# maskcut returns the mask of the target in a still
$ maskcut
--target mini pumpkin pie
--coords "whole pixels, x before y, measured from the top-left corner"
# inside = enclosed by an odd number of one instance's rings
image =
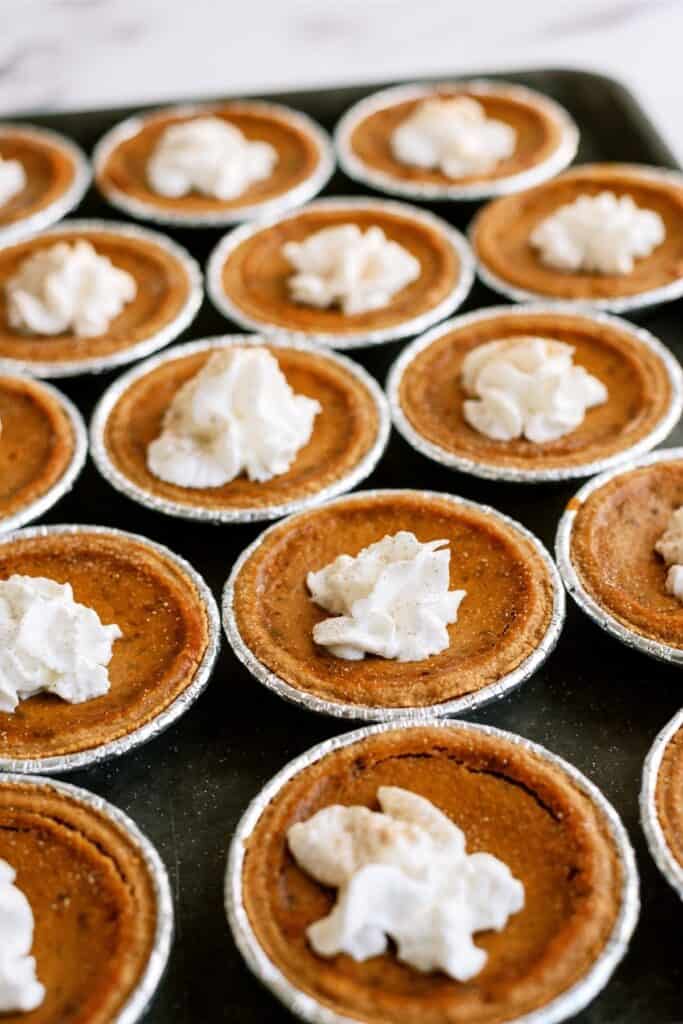
[[[624,953],[638,915],[637,872],[627,835],[617,816],[600,792],[574,769],[544,749],[511,734],[481,726],[434,722],[360,730],[321,744],[287,766],[256,798],[238,827],[231,849],[226,889],[227,909],[237,942],[251,969],[304,1021],[331,1019],[358,1020],[370,1024],[445,1024],[456,1020],[476,1024],[499,1024],[530,1019],[539,1010],[556,1022],[578,1013],[600,990]],[[383,794],[398,798],[401,790],[424,799],[446,817],[463,832],[468,852],[489,854],[502,861],[524,889],[523,906],[498,930],[480,930],[473,940],[484,954],[473,977],[457,981],[443,970],[418,969],[399,957],[393,943],[377,955],[364,959],[315,953],[306,931],[332,910],[335,890],[314,880],[291,853],[292,831],[333,804],[376,811]],[[357,846],[346,845],[343,852],[351,858],[373,848],[360,833]],[[386,830],[378,861],[386,861],[391,834]],[[407,825],[402,839],[406,845],[413,840],[415,826]],[[422,846],[420,864],[423,870],[434,866]]]
[[[391,369],[387,387],[395,424],[404,437],[423,454],[452,468],[482,476],[526,482],[589,475],[655,447],[672,430],[680,417],[683,398],[683,379],[678,362],[660,342],[647,332],[613,316],[583,314],[546,305],[488,308],[447,321],[407,347]],[[519,391],[519,370],[525,370],[524,387],[535,388],[543,381],[547,402],[531,401],[530,392]],[[577,399],[565,421],[552,422]],[[507,395],[505,409],[497,409],[501,388]],[[481,367],[471,382],[473,359],[480,359]],[[538,416],[542,412],[547,421],[539,426]],[[536,360],[535,347],[545,347]],[[547,386],[553,380],[553,401]],[[593,403],[591,387],[599,390]]]
[[[51,386],[26,377],[9,374],[0,374],[0,530],[10,530],[40,516],[71,488],[82,468],[87,454],[87,437],[81,416],[72,403]]]
[[[106,528],[50,526],[19,531],[0,541],[0,593],[6,613],[4,646],[16,653],[18,666],[28,662],[34,667],[28,675],[5,665],[0,700],[0,766],[14,771],[68,770],[121,753],[157,735],[189,707],[207,683],[217,652],[218,617],[213,598],[199,575],[183,560],[150,540]],[[40,631],[19,626],[28,621],[45,623]],[[65,650],[52,651],[64,636]],[[61,665],[60,672],[43,671],[51,665]]]
[[[662,874],[683,899],[683,712],[679,711],[658,734],[648,754],[644,767],[640,800],[641,820],[650,851]]]
[[[239,558],[226,585],[223,602],[223,622],[233,650],[257,679],[285,698],[326,714],[377,720],[399,717],[408,710],[429,709],[444,714],[471,708],[502,695],[528,677],[549,655],[561,630],[564,612],[563,594],[554,565],[538,541],[521,526],[497,512],[453,496],[419,491],[385,490],[358,493],[293,516],[267,530]],[[378,615],[368,623],[347,619],[328,619],[328,611],[341,611],[343,592],[331,598],[332,585],[344,582],[344,562],[352,585]],[[331,640],[327,633],[344,624],[360,639]],[[372,581],[374,572],[389,562],[389,576]],[[377,629],[364,646],[363,635]]]
[[[184,249],[162,234],[124,224],[94,220],[66,221],[24,241],[0,249],[0,358],[4,365],[18,367],[40,377],[65,376],[100,370],[141,358],[169,343],[191,323],[202,301],[201,274],[195,262]]]
[[[17,873],[14,883],[30,906],[34,923],[32,951],[38,982],[45,988],[41,1003],[31,1011],[2,1014],[3,1024],[108,1024],[115,1020],[138,1021],[160,981],[171,946],[173,914],[169,882],[158,854],[127,816],[90,792],[40,777],[27,780],[12,775],[0,777],[0,859]]]
[[[382,342],[414,334],[453,312],[466,298],[473,280],[471,254],[463,237],[440,218],[406,204],[361,198],[320,199],[293,213],[252,225],[243,225],[225,236],[212,253],[207,266],[207,289],[210,298],[224,316],[246,328],[269,332],[284,332],[338,348],[349,348]]]
[[[478,213],[469,230],[478,263],[483,282],[512,300],[554,299],[622,312],[673,299],[683,293],[683,177],[677,172],[641,165],[606,163],[582,165],[528,191],[494,200]]]
[[[33,125],[14,123],[0,123],[0,244],[7,244],[58,221],[79,204],[90,182],[89,164],[85,155],[73,142],[57,133]]]
[[[333,148],[324,130],[305,114],[280,105],[257,101],[234,101],[216,104],[171,107],[132,117],[111,129],[100,141],[94,153],[95,182],[106,199],[130,215],[162,223],[188,226],[219,226],[274,214],[303,203],[317,194],[326,183],[334,167]]]
[[[247,334],[199,340],[179,347],[134,369],[114,384],[102,397],[92,422],[93,457],[100,471],[116,488],[139,502],[171,515],[220,522],[250,521],[276,518],[352,488],[372,472],[387,443],[390,427],[386,401],[375,381],[359,366],[344,357],[273,337],[266,339]],[[208,408],[213,400],[221,410],[210,425],[187,411]],[[250,396],[245,407],[240,396]]]
[[[395,86],[369,96],[353,106],[341,119],[334,135],[341,166],[350,177],[385,192],[423,200],[476,200],[529,187],[557,174],[571,162],[578,144],[578,129],[565,109],[548,97],[533,90],[504,82],[476,80]]]

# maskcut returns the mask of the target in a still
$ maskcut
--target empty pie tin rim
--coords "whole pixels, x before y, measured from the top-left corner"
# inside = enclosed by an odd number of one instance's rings
[[[391,424],[387,401],[381,388],[376,381],[362,366],[339,354],[321,349],[309,343],[275,335],[268,336],[227,334],[204,338],[177,346],[138,365],[116,380],[102,395],[93,413],[90,433],[92,458],[101,474],[114,488],[133,500],[155,511],[174,517],[217,524],[257,522],[279,518],[312,507],[352,489],[372,473],[385,450],[390,434]],[[370,447],[356,464],[340,478],[312,495],[266,506],[218,509],[207,506],[192,505],[161,497],[135,483],[118,468],[110,456],[105,439],[109,416],[122,396],[130,386],[165,363],[200,352],[236,346],[263,346],[286,348],[309,352],[319,358],[328,359],[348,372],[365,387],[376,408],[378,420],[376,437]]]
[[[554,482],[590,476],[621,465],[651,450],[671,433],[683,412],[683,369],[671,352],[650,331],[612,315],[561,304],[534,303],[514,306],[494,306],[464,314],[443,322],[407,345],[389,369],[386,389],[394,425],[407,442],[424,456],[449,468],[481,478],[519,483],[535,483]],[[649,433],[628,447],[614,454],[572,466],[536,468],[498,465],[494,462],[483,462],[446,449],[422,435],[411,423],[400,402],[400,388],[405,372],[416,357],[444,335],[479,322],[504,317],[535,315],[544,315],[580,317],[597,325],[609,325],[642,343],[662,361],[667,372],[671,390],[671,399],[667,411]]]
[[[293,517],[281,520],[262,532],[237,558],[224,587],[222,601],[222,617],[225,634],[235,654],[256,680],[285,700],[313,712],[347,720],[375,722],[393,722],[409,716],[416,722],[440,716],[454,716],[471,712],[509,694],[534,674],[554,649],[562,630],[565,614],[565,597],[561,579],[552,557],[538,538],[520,523],[494,508],[459,496],[433,491],[403,488],[365,490],[342,496],[317,507],[327,508],[343,502],[365,501],[369,498],[412,495],[429,500],[436,498],[458,506],[477,510],[513,529],[529,542],[545,566],[553,591],[553,607],[544,635],[531,653],[514,669],[495,681],[475,691],[435,704],[412,707],[390,707],[348,703],[323,699],[286,681],[261,662],[242,637],[234,608],[235,590],[239,575],[246,563],[273,531],[286,527]]]
[[[220,618],[217,604],[206,582],[194,567],[182,557],[160,543],[136,533],[107,526],[60,524],[30,527],[0,536],[0,553],[4,545],[17,540],[59,535],[97,534],[135,542],[150,549],[172,563],[193,587],[206,615],[207,642],[205,650],[190,682],[165,708],[148,721],[122,736],[90,748],[60,755],[31,758],[0,757],[0,783],[5,777],[3,773],[19,773],[28,777],[35,774],[64,773],[102,763],[126,753],[154,739],[167,729],[191,707],[206,687],[211,676],[220,649]]]
[[[683,665],[683,650],[646,636],[626,626],[596,601],[584,586],[574,565],[571,554],[572,534],[577,513],[585,501],[592,493],[616,478],[639,468],[658,463],[683,460],[683,447],[661,449],[623,464],[586,482],[570,500],[558,524],[555,543],[555,551],[558,568],[566,589],[579,607],[604,630],[625,644],[659,660]]]
[[[17,372],[40,378],[52,378],[71,377],[87,373],[100,373],[143,358],[167,345],[192,323],[203,301],[203,278],[199,265],[186,249],[168,236],[154,230],[129,223],[95,218],[75,218],[61,221],[34,235],[30,239],[74,232],[107,234],[146,242],[159,248],[172,257],[187,278],[188,292],[185,302],[173,319],[149,336],[130,346],[108,354],[71,360],[51,360],[37,361],[0,356],[0,372]],[[83,345],[87,346],[89,338],[83,337]],[[16,245],[29,239],[18,239]],[[0,251],[11,246],[1,245]]]
[[[481,259],[476,244],[476,226],[487,207],[483,207],[473,218],[468,229],[468,235],[476,265],[477,275],[488,288],[515,303],[531,303],[542,302],[547,304],[568,306],[577,311],[601,311],[616,314],[626,314],[672,301],[683,295],[683,273],[675,280],[659,286],[629,295],[621,296],[574,299],[562,298],[516,286],[502,278]],[[636,164],[616,162],[613,166],[623,174],[632,176],[636,180],[648,179],[665,184],[672,184],[683,189],[683,173],[669,169]],[[592,164],[581,164],[571,169],[570,173],[590,168]]]
[[[87,431],[82,415],[70,399],[51,384],[13,372],[1,372],[0,376],[30,381],[47,392],[52,399],[57,402],[67,416],[73,432],[73,451],[67,466],[57,481],[43,494],[11,515],[0,519],[0,541],[4,534],[18,529],[43,515],[72,489],[85,464],[88,451],[88,438]]]
[[[464,78],[447,81],[431,81],[395,86],[375,92],[354,104],[339,120],[333,135],[340,167],[350,178],[383,192],[422,201],[479,201],[524,190],[555,176],[569,165],[577,152],[579,140],[578,127],[566,109],[546,94],[522,85],[482,78],[468,79]],[[360,123],[379,111],[413,99],[428,99],[443,90],[464,90],[475,96],[495,95],[536,107],[552,120],[559,133],[557,145],[547,157],[530,167],[503,177],[458,184],[457,179],[449,184],[421,181],[405,180],[370,166],[356,154],[351,143],[352,134]]]
[[[350,1019],[325,1006],[295,986],[272,962],[259,942],[251,926],[243,898],[242,876],[246,844],[265,809],[287,783],[300,772],[335,751],[374,735],[419,726],[434,728],[455,729],[497,737],[529,751],[563,771],[601,813],[607,824],[622,870],[620,909],[605,946],[582,978],[547,1004],[522,1016],[510,1018],[507,1024],[557,1024],[578,1013],[592,1001],[605,986],[625,953],[639,916],[639,880],[635,857],[627,832],[617,812],[598,787],[573,765],[541,745],[508,731],[477,723],[439,719],[416,719],[410,715],[401,720],[358,729],[323,741],[292,760],[271,778],[251,802],[237,825],[228,853],[224,896],[226,913],[237,946],[250,970],[294,1015],[311,1024],[353,1024]]]
[[[73,180],[64,192],[44,207],[12,223],[0,227],[0,246],[10,245],[44,229],[60,220],[78,205],[89,187],[92,175],[90,163],[84,152],[74,141],[60,133],[35,125],[9,121],[0,121],[0,141],[4,134],[19,135],[54,146],[67,154],[73,164],[74,172]]]
[[[335,167],[334,149],[330,138],[323,128],[307,114],[282,104],[258,100],[225,100],[224,102],[194,103],[165,106],[129,117],[115,125],[100,138],[93,152],[94,181],[99,191],[110,204],[131,216],[165,226],[191,228],[218,228],[275,215],[304,203],[320,192],[331,176]],[[122,143],[135,136],[152,119],[160,115],[187,117],[223,110],[227,107],[240,111],[255,111],[297,128],[314,141],[318,152],[317,166],[307,178],[274,197],[239,207],[201,212],[166,209],[148,200],[138,198],[111,184],[103,185],[99,177],[114,150]]]
[[[464,302],[473,284],[475,262],[468,242],[462,234],[444,220],[428,211],[398,201],[362,196],[341,196],[318,199],[284,215],[241,225],[224,236],[211,252],[206,267],[206,284],[208,297],[220,313],[243,328],[264,333],[275,333],[329,347],[345,350],[384,343],[420,333],[452,313]],[[431,309],[391,326],[372,329],[353,329],[336,332],[308,331],[288,328],[247,315],[225,292],[222,285],[222,272],[227,260],[234,250],[247,239],[284,221],[314,210],[351,210],[375,210],[418,221],[440,234],[450,245],[458,259],[459,271],[456,283],[449,294]]]
[[[642,828],[652,857],[661,873],[677,893],[683,900],[683,867],[674,856],[664,834],[657,809],[656,792],[660,769],[665,752],[670,742],[683,725],[683,708],[663,727],[657,735],[646,757],[643,768],[640,798],[640,814]]]
[[[135,1024],[140,1020],[152,1001],[165,971],[172,945],[174,929],[174,913],[170,882],[166,868],[155,846],[131,817],[117,806],[94,792],[72,784],[40,775],[27,776],[13,773],[0,775],[0,785],[15,784],[24,788],[32,786],[50,789],[94,811],[113,822],[132,841],[139,851],[153,884],[156,904],[156,922],[154,942],[143,972],[127,1000],[112,1020],[112,1024]]]

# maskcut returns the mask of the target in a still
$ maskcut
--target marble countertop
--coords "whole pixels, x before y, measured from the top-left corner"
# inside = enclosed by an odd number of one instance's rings
[[[683,0],[572,0],[572,4],[532,0],[355,0],[197,0],[184,4],[161,0],[2,0],[2,32],[0,36],[0,112],[3,116],[31,110],[83,109],[185,97],[257,92],[485,70],[560,66],[593,69],[618,77],[632,89],[678,156],[683,162],[683,78],[678,69],[683,28]]]

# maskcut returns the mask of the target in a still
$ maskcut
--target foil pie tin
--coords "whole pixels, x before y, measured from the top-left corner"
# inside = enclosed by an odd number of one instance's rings
[[[657,811],[656,790],[660,768],[667,746],[677,733],[683,726],[683,709],[666,724],[656,737],[644,763],[640,796],[640,811],[641,823],[650,852],[659,870],[681,899],[683,899],[683,867],[674,856],[664,834]]]
[[[0,226],[0,246],[9,245],[45,228],[60,220],[79,204],[90,184],[91,178],[90,164],[84,152],[71,140],[60,134],[38,126],[2,121],[0,125],[0,146],[4,135],[21,136],[27,139],[59,148],[72,162],[74,171],[72,183],[54,200],[42,208],[12,223]]]
[[[534,674],[554,649],[562,630],[565,614],[564,590],[555,564],[540,540],[518,522],[493,508],[451,494],[405,489],[363,490],[326,503],[326,508],[335,504],[366,500],[371,497],[413,495],[427,500],[434,498],[448,501],[456,506],[475,509],[514,529],[531,544],[544,563],[553,589],[553,610],[545,633],[538,645],[517,668],[481,689],[437,704],[413,707],[374,706],[326,700],[288,683],[262,663],[242,637],[235,613],[235,588],[243,567],[271,533],[287,526],[292,517],[271,526],[246,548],[235,562],[223,591],[222,610],[223,627],[231,647],[238,658],[258,681],[284,699],[309,711],[349,720],[393,722],[410,716],[414,722],[429,721],[436,716],[453,716],[468,713],[506,696]]]
[[[131,751],[157,737],[189,710],[208,684],[220,647],[220,620],[217,605],[208,586],[200,575],[186,560],[163,545],[140,535],[114,528],[90,525],[49,525],[31,527],[0,536],[0,553],[3,546],[16,540],[61,535],[94,534],[134,541],[159,554],[175,566],[193,586],[205,610],[207,627],[207,642],[206,649],[190,683],[166,708],[149,721],[123,736],[94,747],[62,755],[33,758],[13,758],[0,756],[0,773],[7,772],[28,775],[47,773],[64,773],[102,763]],[[0,774],[0,781],[6,777]]]
[[[548,96],[523,86],[500,81],[480,79],[401,85],[377,92],[353,105],[339,121],[334,136],[340,166],[349,177],[382,192],[426,202],[435,201],[478,201],[527,189],[556,175],[572,161],[578,148],[579,129],[567,111]],[[474,97],[493,96],[534,106],[553,122],[559,137],[557,145],[545,159],[526,169],[500,178],[460,183],[456,180],[448,184],[403,179],[370,166],[357,155],[351,144],[352,135],[360,123],[379,111],[407,102],[432,98],[436,94],[464,89]]]
[[[278,215],[307,201],[321,191],[334,171],[335,164],[334,151],[330,138],[320,125],[307,115],[280,104],[254,100],[244,100],[219,103],[178,105],[160,108],[147,114],[135,115],[117,124],[100,139],[93,152],[93,163],[96,185],[108,202],[130,216],[162,225],[189,228],[218,228],[248,220]],[[149,120],[161,114],[189,118],[204,114],[209,116],[228,107],[238,113],[250,113],[272,118],[290,125],[314,141],[319,154],[316,167],[306,179],[277,196],[249,205],[204,212],[168,209],[132,195],[113,185],[102,186],[99,178],[111,154],[120,144],[137,135]]]
[[[73,403],[64,395],[51,385],[45,382],[40,382],[39,387],[45,391],[60,405],[70,422],[73,434],[73,451],[70,462],[59,479],[43,494],[38,498],[9,516],[0,519],[0,534],[15,530],[42,516],[72,489],[85,464],[88,450],[88,441],[86,428],[80,413]],[[4,372],[3,377],[15,377],[22,379],[21,375]]]
[[[445,221],[429,212],[404,203],[372,198],[351,196],[318,199],[283,217],[275,217],[238,227],[223,237],[211,253],[206,268],[206,283],[208,295],[215,307],[223,316],[244,328],[265,333],[275,333],[337,349],[349,349],[379,344],[417,334],[453,313],[466,299],[474,281],[474,259],[468,243],[462,234]],[[223,290],[222,273],[226,262],[237,247],[249,238],[286,220],[306,212],[319,211],[358,210],[391,214],[420,222],[439,234],[450,244],[456,255],[460,270],[457,281],[450,294],[431,309],[393,325],[374,329],[352,328],[337,332],[307,332],[276,325],[246,314]]]
[[[127,814],[95,793],[71,784],[41,776],[26,777],[16,774],[0,775],[0,785],[17,784],[24,788],[28,786],[54,791],[113,822],[137,848],[151,879],[156,902],[156,926],[153,945],[145,968],[137,984],[111,1024],[136,1024],[143,1016],[149,1007],[165,971],[173,941],[174,925],[174,913],[170,884],[166,869],[155,847]]]
[[[311,507],[352,489],[373,472],[387,445],[391,426],[386,398],[374,378],[358,364],[339,354],[323,351],[308,343],[274,335],[264,337],[235,334],[206,338],[175,347],[170,351],[147,361],[124,374],[103,394],[93,414],[90,433],[92,458],[103,477],[116,489],[131,499],[154,511],[179,518],[216,524],[256,522],[279,518]],[[111,458],[106,442],[107,424],[112,411],[124,393],[136,382],[158,367],[193,354],[236,346],[262,346],[274,348],[293,349],[315,353],[316,357],[327,359],[342,367],[365,387],[376,406],[378,427],[374,442],[356,465],[342,477],[313,494],[283,503],[254,507],[232,508],[214,508],[167,499],[137,484],[123,473]]]
[[[237,946],[251,971],[286,1007],[293,1015],[310,1024],[351,1024],[350,1018],[338,1014],[292,984],[268,957],[252,928],[244,902],[242,880],[246,846],[261,816],[269,804],[292,778],[330,753],[377,734],[424,725],[434,728],[454,729],[498,737],[525,749],[562,771],[598,810],[606,824],[620,863],[622,874],[620,909],[611,934],[590,968],[578,982],[544,1006],[520,1017],[510,1018],[507,1024],[557,1024],[583,1010],[603,989],[626,952],[639,915],[639,881],[635,858],[627,833],[616,811],[598,788],[575,767],[543,747],[520,736],[489,726],[466,722],[453,723],[439,719],[417,719],[409,717],[395,723],[362,728],[324,741],[293,760],[272,778],[249,805],[237,827],[229,851],[224,891],[226,913]]]
[[[489,288],[515,303],[543,302],[572,308],[576,310],[598,310],[624,315],[670,302],[683,295],[683,274],[674,281],[630,295],[609,297],[599,297],[569,300],[565,298],[554,299],[552,295],[522,288],[512,284],[494,272],[480,257],[475,242],[477,220],[483,213],[483,208],[470,222],[468,234],[476,262],[478,278]],[[635,182],[649,180],[683,189],[683,173],[663,168],[635,164],[619,163],[618,168],[625,174],[631,175]]]
[[[596,601],[584,586],[574,565],[571,554],[572,533],[578,511],[591,494],[612,480],[641,467],[663,462],[683,460],[683,446],[656,451],[589,480],[569,502],[559,522],[555,544],[556,561],[566,589],[580,608],[604,630],[626,645],[657,659],[679,665],[683,664],[683,650],[671,646],[643,635],[622,623]]]
[[[169,237],[158,232],[126,223],[92,218],[64,220],[40,233],[40,237],[62,234],[66,232],[83,233],[86,239],[89,233],[105,234],[142,241],[156,246],[171,256],[188,281],[188,296],[183,306],[172,320],[150,336],[126,348],[104,355],[71,360],[34,361],[0,356],[0,372],[18,372],[42,378],[69,377],[87,373],[100,373],[147,356],[168,344],[191,324],[201,305],[203,298],[202,273],[196,261],[183,247]],[[83,349],[87,350],[88,338],[82,338]]]
[[[676,426],[683,412],[683,370],[674,355],[650,332],[614,316],[589,310],[579,311],[573,306],[538,303],[519,306],[495,306],[465,314],[442,323],[406,346],[390,369],[386,388],[394,426],[409,444],[424,456],[451,469],[481,478],[519,483],[544,483],[591,476],[617,466],[646,453],[664,440]],[[443,336],[464,327],[500,317],[526,316],[530,314],[549,314],[560,318],[564,315],[579,316],[597,326],[609,325],[632,337],[656,354],[665,367],[671,388],[671,399],[668,409],[655,428],[634,444],[612,455],[572,466],[534,468],[506,466],[476,460],[444,448],[428,439],[415,428],[406,415],[400,401],[400,390],[404,374],[415,358]]]

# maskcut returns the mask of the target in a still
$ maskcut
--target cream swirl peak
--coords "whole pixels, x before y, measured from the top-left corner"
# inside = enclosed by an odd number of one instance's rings
[[[655,544],[655,550],[664,560],[668,568],[666,580],[666,590],[683,603],[683,505],[674,510],[669,519],[666,529]]]
[[[6,203],[25,188],[27,182],[27,178],[25,170],[21,162],[13,159],[3,159],[0,154],[0,206]]]
[[[32,909],[26,895],[15,885],[16,871],[5,861],[0,858],[0,1013],[30,1012],[40,1006],[45,996],[45,987],[36,979],[36,959],[30,955],[33,942],[34,920]]]
[[[439,969],[461,982],[478,975],[486,963],[487,953],[472,942],[474,933],[485,930],[503,931],[509,916],[522,910],[525,900],[524,888],[503,862],[488,853],[467,854],[464,833],[442,812],[424,797],[397,787],[379,787],[377,794],[381,814],[360,806],[333,805],[320,810],[308,820],[294,825],[288,831],[288,845],[298,865],[322,885],[338,888],[337,901],[330,914],[309,926],[307,935],[313,949],[322,957],[345,953],[359,962],[386,952],[389,937],[396,943],[397,957],[423,973]]]
[[[420,276],[421,269],[419,261],[399,243],[388,239],[381,228],[373,225],[364,232],[356,224],[344,224],[318,230],[299,243],[289,242],[282,247],[284,256],[296,272],[288,281],[290,292],[296,302],[320,308],[338,305],[346,315],[360,314],[386,306],[396,293]]]
[[[147,466],[156,477],[178,486],[196,488],[219,487],[245,472],[251,480],[263,482],[288,471],[297,454],[312,436],[314,419],[322,409],[316,400],[294,393],[274,356],[264,347],[232,347],[213,354],[199,372],[184,384],[176,394],[164,416],[161,435],[148,446]]]
[[[307,574],[307,584],[313,600],[335,616],[317,623],[313,631],[314,642],[328,648],[335,656],[348,660],[359,660],[368,654],[405,661],[420,661],[449,647],[448,625],[456,622],[460,604],[467,592],[461,590],[449,591],[450,552],[444,539],[422,543],[411,532],[401,531],[366,547],[355,557],[343,554],[321,570]]]

